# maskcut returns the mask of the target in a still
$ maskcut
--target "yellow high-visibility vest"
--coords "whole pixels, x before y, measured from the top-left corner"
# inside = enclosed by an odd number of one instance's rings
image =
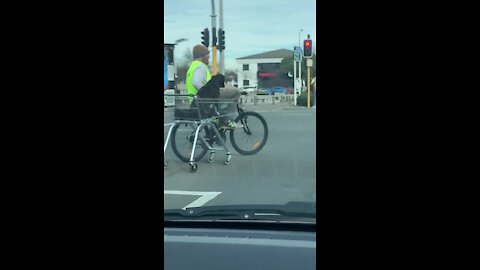
[[[199,89],[196,89],[195,86],[194,87],[192,83],[193,79],[193,75],[194,71],[198,66],[203,64],[204,65],[205,64],[201,62],[196,60],[192,62],[186,74],[186,83],[187,93],[190,94],[196,95]],[[207,83],[211,78],[211,76],[210,72],[207,66],[206,71],[206,79]],[[190,98],[189,98],[191,103],[192,99]]]

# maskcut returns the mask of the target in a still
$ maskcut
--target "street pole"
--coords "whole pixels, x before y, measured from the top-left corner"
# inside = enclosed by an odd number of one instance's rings
[[[189,40],[185,38],[183,38],[176,40],[174,43],[174,45],[177,45],[182,42],[187,41]]]
[[[297,65],[295,59],[293,60],[294,68],[294,105],[297,106],[297,86],[298,86],[297,82],[296,73],[297,69],[296,68]]]
[[[211,0],[212,10],[212,16],[211,14],[212,20],[212,70],[213,68],[212,73],[213,75],[217,75],[217,51],[216,24],[216,20],[215,9],[214,0]]]
[[[310,85],[311,87],[310,78],[310,69],[313,64],[313,60],[310,55],[310,57],[306,59],[307,73],[307,82],[308,96],[307,101],[308,109],[310,109]],[[310,39],[310,35],[309,36],[308,34],[307,39]]]
[[[307,65],[307,81],[308,87],[307,85],[308,91],[308,100],[307,102],[309,110],[310,108],[310,65]],[[311,59],[306,60],[308,61]]]
[[[223,18],[223,0],[219,0],[219,29],[220,29],[224,31]],[[225,67],[224,54],[224,50],[221,50],[220,53],[220,73],[224,75],[225,75]]]
[[[300,89],[302,92],[303,88],[303,82],[301,74],[302,69],[303,53],[302,53],[300,57],[300,60],[298,64],[299,64],[299,73]]]
[[[303,30],[302,28],[299,32],[299,46],[298,44],[299,48],[301,46],[301,42],[300,35]]]
[[[301,71],[302,59],[303,53],[301,53],[300,60],[298,63],[299,65],[299,73],[298,77],[299,77],[300,84],[299,89],[300,87],[300,92],[302,92],[303,88],[302,90],[303,83],[302,85]],[[303,33],[303,29],[302,28],[299,32],[299,45],[297,45],[301,48],[302,48],[301,43],[300,35],[302,31]]]

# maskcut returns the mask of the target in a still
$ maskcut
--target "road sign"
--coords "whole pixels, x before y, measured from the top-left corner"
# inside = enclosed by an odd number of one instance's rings
[[[299,62],[301,61],[302,49],[301,47],[297,46],[295,46],[294,49],[294,61]]]
[[[301,54],[297,52],[294,52],[294,61],[296,62],[300,62],[301,58],[300,60],[301,57]]]

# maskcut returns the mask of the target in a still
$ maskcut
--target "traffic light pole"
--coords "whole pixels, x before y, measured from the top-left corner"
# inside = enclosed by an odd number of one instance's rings
[[[304,57],[306,58],[307,74],[307,82],[306,80],[307,86],[307,105],[310,110],[310,97],[311,99],[310,92],[311,85],[310,82],[310,69],[313,64],[312,56],[312,42],[310,38],[310,35],[307,35],[307,39],[305,40],[304,41]]]
[[[212,49],[212,53],[213,55],[212,60],[213,58],[212,63],[212,75],[217,75],[218,72],[217,67],[217,58],[216,60],[217,53],[217,49],[215,45]]]
[[[299,73],[300,89],[301,94],[303,90],[303,81],[301,73],[302,69],[302,66],[303,56],[300,57],[299,68]]]
[[[298,88],[297,77],[297,71],[296,66],[297,68],[297,63],[294,59],[293,63],[294,67],[294,105],[297,106],[297,92]]]
[[[308,98],[307,105],[308,103],[308,108],[310,108],[310,97],[311,99],[310,91],[311,87],[310,74],[310,69],[313,64],[313,60],[311,59],[307,59],[307,75],[308,91]]]
[[[219,0],[219,29],[224,30],[223,19],[223,0]],[[220,52],[220,72],[221,74],[225,74],[225,67],[224,54],[224,50],[221,49]]]
[[[217,47],[216,28],[216,20],[215,9],[214,0],[211,0],[212,12],[212,16],[211,14],[212,20],[212,73],[213,75],[217,75]]]
[[[307,105],[308,103],[308,108],[310,108],[310,99],[311,97],[310,92],[311,94],[310,89],[310,67],[307,63],[307,81],[308,87],[307,85],[308,89],[308,98]],[[307,62],[310,62],[308,61],[312,59],[307,59]]]

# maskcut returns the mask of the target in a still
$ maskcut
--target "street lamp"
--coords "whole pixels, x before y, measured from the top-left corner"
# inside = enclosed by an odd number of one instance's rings
[[[300,48],[301,44],[300,39],[300,35],[303,30],[302,28],[299,32],[299,40],[298,45]]]
[[[183,38],[176,40],[174,43],[174,45],[177,45],[182,42],[187,41],[189,40],[185,38]]]
[[[184,38],[183,38],[176,40],[174,43],[175,47],[176,46],[180,43],[183,42],[188,41],[188,39]]]

